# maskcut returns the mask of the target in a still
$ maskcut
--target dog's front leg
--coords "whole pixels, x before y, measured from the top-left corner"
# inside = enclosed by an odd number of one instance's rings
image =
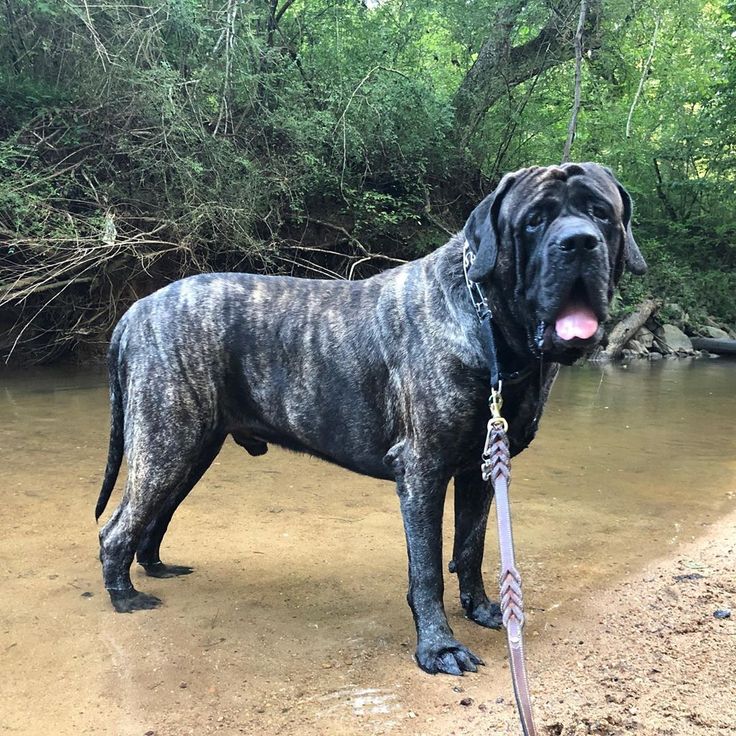
[[[485,591],[481,569],[484,551],[486,527],[493,494],[493,490],[490,481],[483,481],[479,465],[472,469],[455,475],[455,533],[453,559],[450,565],[450,571],[458,574],[461,603],[468,618],[483,626],[499,630],[502,626],[502,618],[499,605],[489,601]]]
[[[440,672],[461,676],[465,670],[474,672],[482,661],[455,639],[446,617],[443,604],[442,545],[442,514],[447,485],[449,478],[436,470],[421,467],[415,462],[405,464],[397,477],[397,485],[407,542],[409,565],[409,588],[407,599],[413,613],[418,639],[415,659],[422,669],[432,674]]]

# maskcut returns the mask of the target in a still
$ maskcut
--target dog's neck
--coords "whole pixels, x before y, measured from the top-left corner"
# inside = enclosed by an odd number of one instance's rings
[[[523,324],[518,315],[514,315],[509,308],[507,302],[492,283],[476,285],[468,281],[467,272],[468,262],[465,258],[466,248],[472,250],[460,232],[452,244],[459,255],[461,286],[456,287],[465,292],[466,297],[463,301],[473,313],[481,345],[483,343],[481,321],[484,307],[490,311],[497,363],[503,380],[520,380],[534,373],[539,365],[540,355],[534,342],[534,336],[520,326],[515,328],[512,326]],[[481,299],[485,302],[481,307],[478,303]],[[457,268],[452,268],[453,274],[457,273]],[[488,356],[483,357],[488,363]]]

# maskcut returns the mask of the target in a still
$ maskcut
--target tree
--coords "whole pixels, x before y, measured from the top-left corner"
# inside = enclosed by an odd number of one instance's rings
[[[575,57],[574,37],[578,19],[579,2],[563,2],[540,7],[540,16],[546,18],[538,30],[525,29],[523,42],[514,45],[513,39],[520,34],[520,15],[528,10],[526,3],[508,3],[498,8],[490,24],[491,32],[479,50],[475,61],[463,80],[455,96],[456,124],[459,140],[464,143],[474,134],[488,110],[514,87],[541,75],[546,71]],[[601,6],[600,0],[589,3],[585,33],[587,49],[596,49],[600,43],[599,30]]]
[[[3,0],[0,34],[0,319],[7,328],[0,337],[0,352],[44,361],[67,351],[99,347],[123,308],[137,297],[178,276],[216,268],[355,278],[441,245],[505,171],[530,164],[560,162],[573,102],[573,40],[580,15],[579,1],[475,0],[471,3],[411,0],[363,3],[352,0],[271,0],[254,4],[224,0],[158,0],[49,3]],[[667,295],[687,309],[736,320],[734,178],[735,134],[733,5],[723,0],[587,1],[580,70],[580,106],[571,158],[599,160],[614,167],[635,195],[638,232],[654,268],[627,296]]]

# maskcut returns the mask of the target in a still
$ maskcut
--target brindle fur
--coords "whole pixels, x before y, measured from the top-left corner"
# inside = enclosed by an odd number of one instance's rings
[[[502,360],[520,367],[535,362],[528,345],[528,329],[540,307],[528,296],[546,284],[544,267],[528,254],[522,258],[517,213],[549,184],[559,198],[570,180],[586,178],[605,192],[617,219],[602,236],[603,252],[593,266],[609,295],[623,259],[635,257],[626,235],[631,213],[611,174],[589,163],[576,168],[529,169],[510,176],[475,210],[464,230],[431,255],[362,281],[344,282],[239,274],[200,275],[178,281],[134,304],[115,329],[109,352],[112,422],[108,467],[96,511],[99,518],[113,489],[125,448],[128,472],[122,501],[100,532],[103,578],[116,610],[125,612],[157,606],[159,599],[133,589],[129,572],[134,555],[149,574],[161,576],[189,573],[192,568],[163,566],[158,551],[173,513],[215,458],[228,433],[253,456],[264,453],[269,443],[315,455],[357,472],[396,482],[406,534],[409,563],[409,600],[417,631],[416,661],[425,671],[457,674],[475,670],[481,660],[455,639],[444,612],[441,537],[442,513],[448,481],[455,479],[455,541],[451,568],[458,573],[461,602],[469,618],[492,629],[500,626],[499,609],[486,596],[481,571],[486,526],[493,490],[480,476],[479,464],[488,413],[489,374],[475,313],[463,277],[462,250],[465,237],[478,255],[476,269],[492,304]],[[509,422],[512,454],[520,452],[533,439],[538,419],[559,367],[549,359],[504,391],[504,413]],[[569,361],[590,346],[551,346],[550,357]]]

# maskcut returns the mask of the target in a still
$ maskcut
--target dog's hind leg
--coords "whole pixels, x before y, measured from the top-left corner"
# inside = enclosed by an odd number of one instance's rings
[[[175,510],[177,497],[193,475],[192,458],[199,458],[202,448],[212,445],[214,431],[185,408],[179,397],[173,397],[167,406],[160,400],[155,413],[140,412],[140,404],[131,408],[127,416],[134,417],[133,421],[126,419],[126,450],[128,458],[128,475],[121,503],[100,532],[100,556],[105,586],[109,593],[114,607],[119,613],[156,607],[160,602],[159,598],[135,591],[130,578],[130,566],[148,525],[165,509],[170,506]],[[148,400],[144,395],[138,401]]]
[[[485,591],[481,569],[484,551],[486,529],[493,492],[491,482],[483,481],[479,467],[456,475],[454,480],[455,494],[455,532],[453,558],[449,570],[458,574],[461,603],[468,618],[483,626],[496,629],[502,628],[501,608],[496,604],[490,602]]]
[[[174,513],[210,466],[221,449],[225,436],[217,436],[201,452],[198,462],[193,466],[188,476],[175,493],[166,500],[163,507],[156,514],[147,526],[138,545],[136,553],[137,562],[144,570],[148,576],[159,578],[168,578],[193,573],[193,568],[188,566],[164,564],[160,558],[160,547]]]

